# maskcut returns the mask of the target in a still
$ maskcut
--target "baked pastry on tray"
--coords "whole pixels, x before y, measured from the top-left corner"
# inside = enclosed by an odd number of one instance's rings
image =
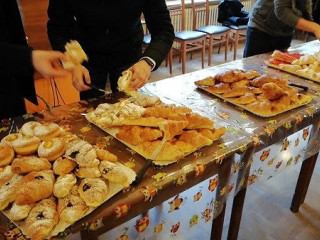
[[[26,230],[27,234],[31,237],[32,240],[41,240],[47,237],[51,231],[58,222],[58,214],[56,210],[56,203],[54,198],[48,198],[50,199],[45,199],[35,204],[35,205],[30,212],[26,220],[25,225]]]

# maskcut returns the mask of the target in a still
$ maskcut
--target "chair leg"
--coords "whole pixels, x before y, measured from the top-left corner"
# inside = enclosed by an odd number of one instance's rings
[[[204,65],[205,51],[205,46],[206,48],[205,44],[205,40],[206,39],[202,40],[202,49],[201,56],[202,60],[201,58],[202,62],[202,69],[204,69]]]
[[[170,73],[172,76],[172,66],[173,62],[172,64],[173,56],[173,54],[172,47],[169,52],[169,60],[168,58],[169,66]]]
[[[181,52],[182,50],[181,55],[182,69],[182,73],[185,74],[186,70],[186,43],[182,43],[182,44],[181,48],[182,46]]]
[[[219,43],[218,52],[216,53],[220,54],[221,47],[221,43]]]
[[[227,61],[227,59],[228,47],[229,41],[228,32],[225,36],[226,40],[225,38],[225,61]]]
[[[239,39],[239,33],[240,32],[236,31],[234,45],[234,60],[236,60],[237,55],[237,51]]]
[[[211,34],[209,37],[208,55],[208,66],[211,66],[211,62],[212,54],[213,48],[212,50],[213,46],[213,37]]]

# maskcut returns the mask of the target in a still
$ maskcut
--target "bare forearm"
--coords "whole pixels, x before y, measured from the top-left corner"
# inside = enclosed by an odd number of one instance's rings
[[[320,38],[320,25],[314,22],[306,20],[307,19],[301,18],[300,18],[297,23],[296,26],[297,29],[309,32],[315,34],[317,38]]]

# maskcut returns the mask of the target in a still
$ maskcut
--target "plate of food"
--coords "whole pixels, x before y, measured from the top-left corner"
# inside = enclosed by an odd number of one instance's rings
[[[275,50],[271,56],[272,58],[266,61],[266,64],[271,67],[305,78],[313,81],[320,82],[320,51],[312,55],[308,54],[304,54],[304,55],[296,53],[285,53],[278,50]]]
[[[24,124],[18,133],[9,134],[0,141],[0,210],[28,237],[32,239],[45,239],[55,236],[83,217],[89,214],[96,208],[133,182],[136,176],[135,172],[118,161],[116,156],[104,149],[100,149],[70,133],[63,130],[55,123],[42,123],[32,121]]]
[[[147,159],[151,159],[155,165],[167,165],[185,157],[187,155],[205,146],[211,145],[215,141],[219,139],[224,135],[226,131],[225,127],[215,127],[214,122],[208,118],[194,112],[189,108],[181,106],[169,105],[162,103],[158,97],[139,93],[137,97],[131,97],[114,104],[101,104],[93,111],[88,113],[86,117],[89,121],[105,131]]]
[[[250,112],[261,117],[272,117],[308,103],[312,100],[312,96],[305,94],[299,93],[297,88],[288,85],[288,80],[279,78],[278,76],[262,74],[254,70],[243,71],[245,70],[233,69],[235,70],[229,70],[211,77],[206,78],[195,82],[195,85],[199,88],[211,94]]]

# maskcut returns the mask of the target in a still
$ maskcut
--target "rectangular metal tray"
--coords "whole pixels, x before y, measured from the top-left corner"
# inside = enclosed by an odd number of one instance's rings
[[[302,74],[297,73],[292,71],[286,70],[283,69],[276,65],[272,64],[269,64],[271,63],[267,60],[264,62],[270,67],[286,72],[297,76],[302,77],[309,80],[319,83],[320,83],[320,80],[308,77],[309,76],[305,76]]]
[[[305,105],[309,103],[311,100],[310,98],[310,101],[300,105],[294,106],[293,107],[281,112],[269,115],[264,115],[258,114],[249,109],[244,106],[246,105],[242,105],[235,103],[228,98],[225,98],[218,94],[214,93],[213,93],[207,89],[209,87],[201,86],[197,86],[197,88],[201,89],[225,101],[234,105],[251,113],[257,116],[265,118],[272,117],[273,117],[291,110]]]

